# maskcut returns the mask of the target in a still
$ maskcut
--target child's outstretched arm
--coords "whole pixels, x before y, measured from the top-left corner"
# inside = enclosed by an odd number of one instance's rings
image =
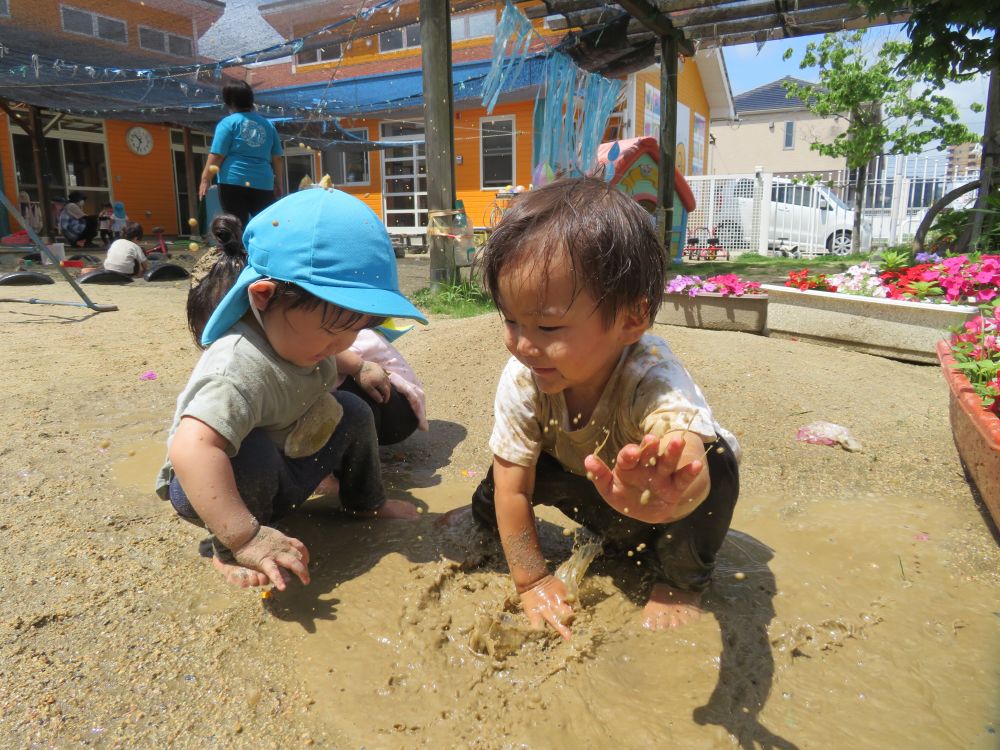
[[[572,619],[573,609],[567,601],[567,593],[562,582],[550,573],[539,544],[531,500],[534,478],[534,467],[523,467],[495,456],[494,462],[495,504],[500,538],[515,587],[521,599],[522,607],[532,627],[541,628],[546,621],[565,638],[569,639],[571,632],[565,623]]]
[[[614,469],[610,469],[597,455],[587,455],[584,464],[595,486],[607,503],[623,514],[646,523],[655,524],[677,521],[693,512],[707,496],[710,488],[710,481],[704,458],[705,447],[700,436],[688,431],[676,430],[665,434],[662,440],[654,435],[646,435],[640,445],[632,444],[624,446],[618,454]]]
[[[177,477],[191,504],[203,522],[233,554],[240,565],[262,573],[279,591],[287,588],[281,569],[291,570],[305,585],[309,583],[309,552],[301,541],[287,536],[275,529],[261,525],[249,511],[239,494],[229,458],[226,453],[227,441],[216,431],[201,421],[191,417],[182,417],[171,444],[170,459]]]

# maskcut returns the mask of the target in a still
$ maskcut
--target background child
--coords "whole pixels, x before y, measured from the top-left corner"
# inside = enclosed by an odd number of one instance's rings
[[[145,253],[137,243],[143,238],[143,228],[139,223],[129,221],[125,225],[122,238],[115,240],[108,249],[103,265],[104,269],[131,276],[138,276],[144,274],[148,269],[149,265]]]
[[[504,318],[505,344],[513,356],[502,373],[495,399],[495,424],[490,443],[495,462],[474,495],[471,510],[479,525],[497,529],[523,608],[536,628],[546,622],[567,638],[572,611],[563,583],[550,573],[538,541],[532,504],[552,505],[605,539],[608,550],[634,550],[657,577],[643,615],[647,628],[671,627],[698,615],[701,593],[709,582],[717,552],[727,532],[738,495],[738,450],[734,437],[717,426],[699,389],[663,340],[646,334],[662,296],[667,258],[647,214],[636,203],[598,179],[563,180],[523,195],[510,209],[488,241],[482,260],[483,281]]]
[[[111,203],[104,203],[101,210],[98,215],[98,222],[100,237],[106,247],[110,245],[114,237],[112,229],[114,214]]]
[[[115,201],[113,205],[113,216],[111,228],[114,237],[120,237],[128,218],[123,201]]]
[[[180,397],[168,441],[168,458],[156,482],[158,495],[169,499],[180,516],[205,526],[214,533],[215,565],[229,582],[242,586],[273,584],[283,590],[286,570],[307,584],[309,554],[304,544],[267,525],[301,505],[325,476],[333,473],[340,481],[340,500],[346,511],[383,517],[414,518],[417,510],[408,504],[385,499],[371,410],[352,393],[329,394],[338,376],[333,356],[350,346],[359,331],[380,323],[386,316],[425,319],[398,290],[395,259],[388,235],[379,218],[361,202],[341,191],[316,189],[294,193],[263,211],[248,224],[244,237],[249,262],[205,324],[201,340],[207,347]]]

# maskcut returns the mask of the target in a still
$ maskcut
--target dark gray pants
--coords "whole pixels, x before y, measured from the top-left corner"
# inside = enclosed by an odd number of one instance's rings
[[[622,515],[606,503],[589,480],[565,470],[553,456],[543,452],[537,462],[533,504],[554,506],[578,523],[604,538],[607,552],[633,550],[641,543],[645,543],[652,555],[645,555],[662,581],[678,589],[695,592],[703,591],[708,585],[715,566],[716,555],[728,531],[739,492],[738,464],[728,444],[721,437],[708,451],[705,459],[710,473],[711,487],[709,494],[693,513],[681,520],[665,524],[648,524]],[[497,530],[492,466],[472,497],[472,512],[477,522],[484,528]]]
[[[286,457],[262,430],[253,430],[242,442],[239,452],[231,461],[239,493],[251,514],[262,524],[269,524],[288,514],[305,502],[323,478],[332,473],[339,479],[341,506],[354,511],[373,511],[385,502],[375,428],[371,410],[362,400],[353,394],[338,391],[334,394],[344,410],[344,415],[327,444],[312,456],[294,459]],[[169,487],[170,501],[178,514],[187,520],[203,525],[175,476]],[[213,545],[218,554],[224,550],[213,536]]]

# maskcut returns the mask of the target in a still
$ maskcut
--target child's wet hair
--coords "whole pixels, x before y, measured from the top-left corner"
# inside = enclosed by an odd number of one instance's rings
[[[657,236],[651,216],[635,201],[604,181],[593,178],[564,179],[520,195],[506,212],[487,242],[480,263],[484,286],[501,312],[503,303],[499,293],[500,278],[513,267],[523,263],[542,279],[547,277],[551,263],[565,251],[573,275],[576,295],[583,289],[595,300],[605,326],[610,327],[621,312],[643,309],[651,323],[662,299],[668,257]]]
[[[187,306],[188,325],[196,344],[202,349],[201,337],[205,327],[215,309],[236,282],[247,263],[248,256],[242,241],[243,227],[239,219],[232,215],[222,214],[214,219],[210,229],[219,257],[202,280],[189,291]],[[365,327],[374,327],[383,323],[385,319],[331,305],[291,282],[273,279],[276,288],[272,302],[286,309],[301,308],[308,311],[320,306],[325,306],[323,326],[342,329],[356,326],[360,321],[367,321]]]

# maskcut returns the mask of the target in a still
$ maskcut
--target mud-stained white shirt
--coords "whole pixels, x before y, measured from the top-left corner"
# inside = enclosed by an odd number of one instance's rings
[[[581,425],[576,414],[568,414],[563,393],[548,396],[538,389],[529,369],[512,356],[501,375],[495,398],[495,422],[489,443],[494,455],[521,466],[534,466],[543,450],[556,458],[566,470],[579,475],[585,475],[584,458],[600,446],[598,454],[610,467],[624,445],[640,442],[646,433],[661,436],[669,431],[689,429],[708,444],[720,437],[726,439],[738,461],[742,451],[734,436],[715,421],[702,393],[680,361],[661,338],[647,334],[638,342],[625,349],[588,422]]]

